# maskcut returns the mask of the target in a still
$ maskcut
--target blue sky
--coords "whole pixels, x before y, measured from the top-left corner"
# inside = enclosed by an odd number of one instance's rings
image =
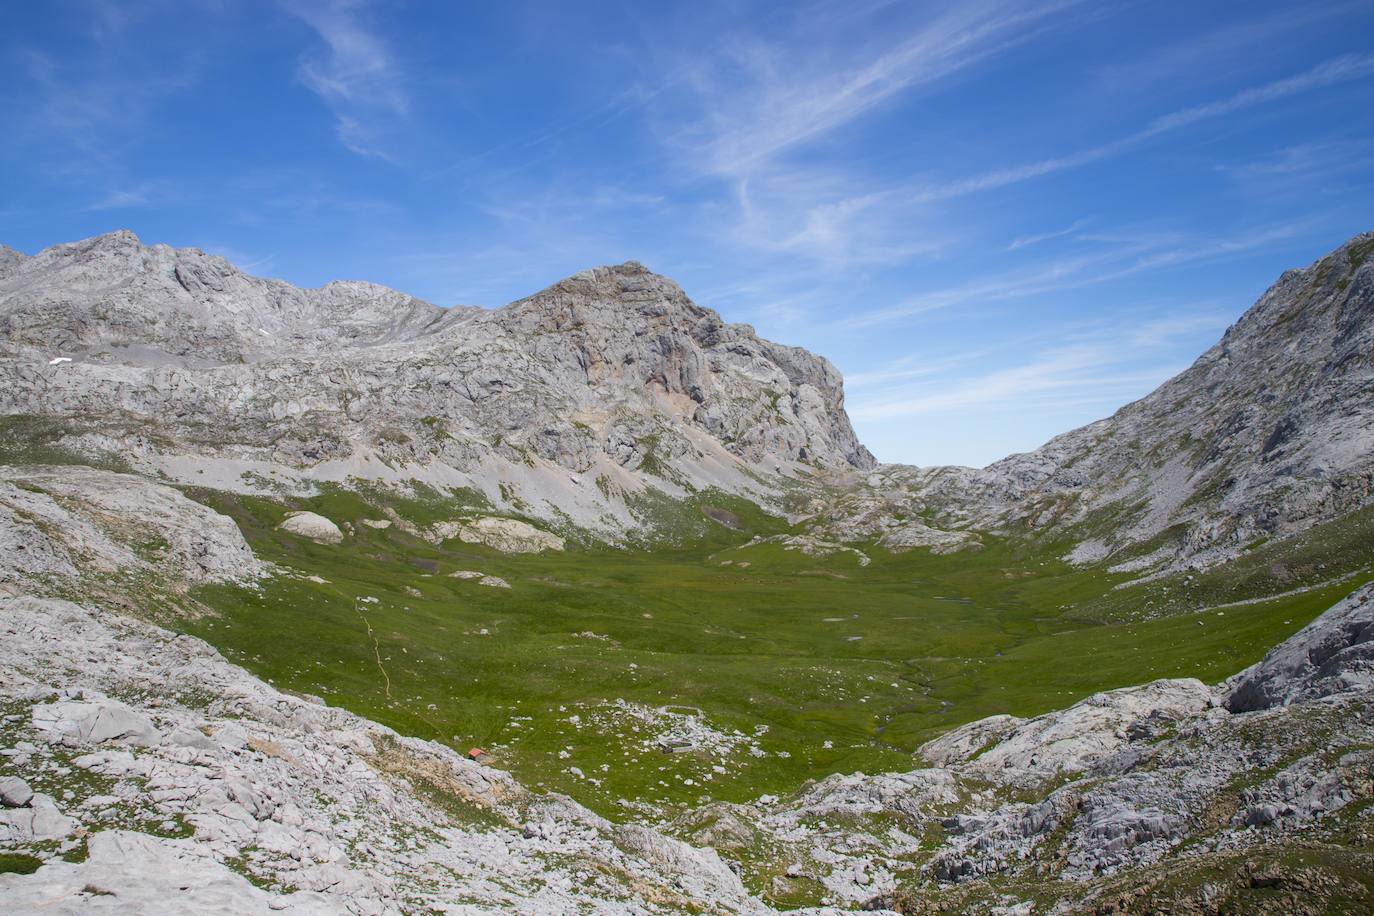
[[[152,241],[213,250],[251,272],[313,286],[338,277],[374,280],[441,304],[501,305],[587,266],[636,259],[678,280],[695,300],[774,339],[824,353],[846,374],[849,410],[863,439],[883,461],[982,464],[1109,413],[1186,366],[1287,267],[1303,265],[1374,222],[1374,11],[1372,3],[995,2],[607,3],[158,0],[120,3],[55,0],[0,9],[0,125],[0,241],[27,252],[125,226]]]

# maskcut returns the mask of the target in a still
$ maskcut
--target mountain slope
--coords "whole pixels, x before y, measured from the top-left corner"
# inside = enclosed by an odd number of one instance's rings
[[[803,350],[773,344],[691,302],[675,284],[634,263],[583,272],[503,309],[442,309],[370,284],[332,283],[315,291],[245,276],[223,260],[192,249],[142,246],[129,232],[117,232],[13,261],[0,277],[0,413],[62,419],[145,470],[180,476],[190,462],[224,488],[252,488],[252,477],[281,473],[284,480],[416,479],[443,487],[471,487],[499,506],[613,535],[640,526],[625,498],[650,488],[675,496],[706,487],[767,494],[758,476],[873,465],[844,415],[841,379],[831,364]]]
[[[1070,556],[1078,562],[1111,561],[1132,570],[1171,569],[1183,564],[1211,565],[1232,557],[1257,539],[1286,536],[1370,504],[1374,491],[1374,232],[1356,237],[1306,269],[1288,271],[1192,367],[1110,417],[1057,437],[1033,452],[1012,456],[983,469],[886,466],[821,514],[821,527],[850,539],[876,535],[899,546],[904,537],[920,543],[941,539],[956,548],[973,542],[969,528],[1078,541]]]
[[[67,446],[118,452],[138,469],[229,489],[253,489],[263,478],[299,490],[322,480],[368,479],[474,490],[496,508],[614,539],[652,526],[641,497],[656,491],[674,500],[713,487],[776,506],[784,480],[801,481],[813,500],[813,533],[842,542],[875,541],[892,549],[958,550],[979,543],[979,531],[1072,542],[1071,559],[1148,573],[1222,562],[1262,539],[1287,536],[1369,504],[1374,476],[1374,320],[1374,234],[1361,235],[1306,269],[1289,271],[1186,372],[1116,414],[983,469],[875,466],[844,415],[842,382],[833,365],[803,350],[773,344],[691,302],[677,285],[633,263],[585,271],[501,309],[439,308],[368,283],[332,283],[314,291],[245,276],[223,260],[194,250],[142,245],[126,231],[26,256],[11,252],[0,266],[0,412],[60,419]]]

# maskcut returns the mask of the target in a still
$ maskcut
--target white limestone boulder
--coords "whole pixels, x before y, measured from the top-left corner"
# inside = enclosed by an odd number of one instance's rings
[[[278,529],[323,544],[340,544],[343,539],[343,531],[331,520],[314,512],[301,511],[291,513],[278,525]]]

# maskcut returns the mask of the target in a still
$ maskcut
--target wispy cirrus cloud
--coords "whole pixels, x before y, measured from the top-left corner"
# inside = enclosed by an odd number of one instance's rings
[[[851,392],[849,411],[856,421],[876,422],[978,408],[1008,411],[1068,406],[1114,406],[1148,391],[1187,366],[1177,353],[1181,346],[1191,357],[1199,340],[1215,339],[1231,320],[1229,313],[1213,304],[1204,303],[1176,312],[1144,318],[1133,311],[1111,320],[1070,328],[1058,328],[1054,333],[1001,342],[1000,346],[950,356],[925,354],[904,357],[884,367],[846,380]]]
[[[1280,100],[1336,84],[1374,77],[1374,54],[1346,54],[1327,60],[1304,72],[1247,89],[1223,99],[1187,108],[1158,117],[1137,135],[1143,139],[1259,105]]]
[[[26,92],[6,104],[12,140],[44,144],[47,159],[67,160],[72,171],[104,173],[149,131],[149,124],[157,108],[194,84],[197,75],[190,65],[154,74],[142,72],[138,62],[131,61],[118,37],[99,41],[90,54],[80,62],[60,60],[36,49],[26,49],[19,54],[20,70],[27,83]]]
[[[221,257],[229,261],[239,270],[252,275],[263,275],[272,269],[276,259],[274,254],[259,255],[250,253],[232,246],[214,243],[205,243],[202,248],[209,253]]]
[[[1241,181],[1260,181],[1268,183],[1293,177],[1317,174],[1329,175],[1363,165],[1369,161],[1374,142],[1367,140],[1337,140],[1332,141],[1300,143],[1282,147],[1260,156],[1243,161],[1219,164],[1215,170]]]
[[[1006,187],[1059,172],[1071,170],[1122,154],[1152,139],[1168,133],[1249,109],[1341,83],[1374,77],[1374,54],[1347,54],[1324,62],[1304,72],[1246,89],[1224,98],[1171,112],[1154,118],[1141,129],[1117,139],[1062,155],[989,171],[978,175],[932,183],[911,193],[910,202],[921,203],[947,200]]]
[[[837,327],[862,328],[888,324],[959,305],[984,304],[1094,286],[1155,269],[1215,262],[1247,253],[1297,237],[1318,220],[1314,218],[1259,227],[1228,238],[1197,238],[1176,233],[1135,235],[1130,232],[1084,236],[1084,241],[1101,243],[1103,247],[1092,253],[1039,263],[963,284],[914,295],[892,305],[855,314],[835,323]]]
[[[1218,27],[1177,30],[1176,39],[1129,59],[1114,59],[1093,73],[1093,81],[1108,92],[1139,92],[1143,88],[1186,82],[1204,81],[1241,73],[1268,65],[1270,55],[1256,55],[1255,48],[1289,45],[1305,30],[1328,31],[1330,21],[1350,17],[1360,10],[1363,0],[1328,2],[1284,5],[1274,10],[1255,9],[1255,18],[1228,15]]]
[[[185,199],[186,193],[177,194],[175,183],[167,180],[146,180],[112,188],[99,196],[85,207],[89,211],[102,211],[156,207],[168,204],[175,196]]]
[[[1006,246],[1006,251],[1015,251],[1020,249],[1069,236],[1078,231],[1088,224],[1088,219],[1078,219],[1067,227],[1057,230],[1018,237]]]
[[[881,399],[850,404],[849,412],[857,421],[881,421],[993,405],[1005,410],[1014,410],[1048,394],[1068,395],[1082,399],[1084,392],[1092,392],[1092,401],[1116,404],[1128,392],[1148,390],[1182,369],[1180,364],[1162,364],[1139,369],[1123,369],[1112,355],[1114,349],[1105,346],[1052,349],[1020,364],[954,380],[941,380],[913,389],[897,392]]]
[[[703,52],[694,46],[692,59],[670,58],[656,65],[674,77],[642,102],[673,171],[681,180],[722,183],[729,205],[707,214],[714,235],[768,255],[803,259],[832,270],[897,264],[938,247],[931,234],[916,234],[893,207],[888,181],[869,181],[856,157],[808,156],[809,152],[841,142],[867,117],[916,93],[928,92],[1034,39],[1049,22],[1080,3],[1070,0],[1029,5],[996,0],[974,0],[918,19],[892,4],[869,4],[863,16],[839,4],[809,3],[765,39],[754,32],[727,34]],[[845,30],[862,24],[878,7],[894,14],[894,28],[880,39],[844,40]]]
[[[1227,179],[1230,185],[1251,199],[1270,202],[1291,201],[1295,204],[1310,206],[1314,200],[1334,204],[1358,200],[1372,187],[1366,169],[1374,157],[1374,138],[1354,136],[1333,138],[1284,146],[1250,158],[1216,164],[1214,171]]]
[[[950,77],[1028,38],[1043,20],[1075,4],[1067,1],[1029,6],[995,2],[957,4],[877,53],[862,47],[839,59],[812,46],[801,44],[780,45],[741,38],[727,44],[721,56],[700,66],[693,81],[702,107],[702,117],[674,138],[700,167],[717,174],[734,177],[750,174],[783,152],[826,135],[881,106],[894,97]]]
[[[324,47],[305,56],[299,66],[300,80],[329,106],[335,117],[336,135],[346,148],[360,155],[394,159],[385,142],[388,128],[408,113],[410,104],[398,63],[386,42],[367,25],[366,16],[370,4],[364,0],[283,0],[283,9],[306,23],[318,36]]]
[[[1126,154],[1166,134],[1327,87],[1374,77],[1374,54],[1348,54],[1329,59],[1303,72],[1248,88],[1219,99],[1159,115],[1132,133],[1072,152],[956,178],[912,182],[856,184],[850,176],[828,174],[813,167],[797,169],[758,169],[758,175],[737,178],[736,197],[740,204],[732,232],[740,240],[765,250],[789,252],[844,267],[865,263],[895,264],[938,250],[949,235],[949,226],[936,224],[923,214],[930,205],[988,192],[1080,168]],[[1071,229],[1017,239],[1008,250],[1073,233]],[[916,231],[930,222],[932,235]]]

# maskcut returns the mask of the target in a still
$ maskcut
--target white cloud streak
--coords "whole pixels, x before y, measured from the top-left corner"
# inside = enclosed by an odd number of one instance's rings
[[[1230,316],[1212,307],[1201,311],[1186,311],[1143,320],[1132,314],[1094,328],[1062,329],[1039,340],[1003,341],[1000,358],[993,348],[933,359],[911,356],[847,381],[847,387],[860,393],[850,399],[849,413],[857,421],[883,421],[976,408],[1009,411],[1067,405],[1118,405],[1128,398],[1140,396],[1185,368],[1175,352],[1180,345],[1190,347],[1200,338],[1216,338],[1229,322]],[[1031,353],[1017,364],[984,372],[982,366],[1003,362],[1008,352]]]
[[[1064,3],[1009,10],[999,5],[963,6],[941,15],[862,66],[835,62],[829,54],[816,52],[819,64],[807,65],[796,48],[785,54],[775,46],[735,41],[724,63],[713,58],[693,80],[705,112],[700,120],[666,139],[696,169],[731,182],[734,207],[725,233],[739,245],[774,255],[802,258],[834,271],[866,266],[891,266],[936,253],[952,241],[947,219],[937,225],[930,205],[996,190],[1122,156],[1161,136],[1315,90],[1374,75],[1374,55],[1351,54],[1329,59],[1306,71],[1243,90],[1227,97],[1160,115],[1128,135],[1070,152],[955,179],[876,185],[855,176],[853,168],[779,161],[784,153],[811,147],[897,96],[936,83],[1037,36],[1050,18],[1073,4]],[[1079,224],[1069,229],[1016,239],[1008,251],[1072,234]]]
[[[1317,89],[1374,76],[1374,54],[1351,54],[1328,60],[1305,72],[1238,92],[1224,99],[1176,111],[1157,117],[1140,130],[1119,139],[1064,155],[995,170],[978,175],[947,182],[914,192],[909,200],[918,203],[946,200],[1004,187],[1051,174],[1077,168],[1121,154],[1155,137],[1257,106],[1281,100]]]
[[[827,134],[872,111],[900,93],[937,82],[990,57],[1025,38],[1040,21],[1074,4],[1064,1],[1022,8],[1000,3],[969,3],[957,5],[870,60],[847,61],[818,68],[807,61],[819,55],[809,48],[799,48],[787,56],[773,46],[737,40],[729,51],[725,76],[699,73],[696,82],[705,106],[705,122],[684,139],[695,160],[716,174],[739,177],[755,172],[780,153]]]
[[[324,43],[324,53],[307,56],[300,64],[299,75],[303,83],[323,100],[334,113],[336,134],[345,147],[358,154],[392,160],[384,145],[386,126],[407,115],[410,103],[395,59],[384,41],[367,28],[362,15],[368,6],[365,0],[283,0],[284,9],[306,23]]]
[[[1129,152],[1157,137],[1252,108],[1336,84],[1374,76],[1374,55],[1345,55],[1324,62],[1304,72],[1241,91],[1226,98],[1159,116],[1136,132],[1112,141],[1059,156],[999,169],[914,190],[868,192],[810,208],[801,229],[791,235],[765,234],[766,245],[843,258],[855,234],[851,228],[861,213],[870,226],[905,225],[908,229],[905,246],[868,245],[865,249],[874,260],[894,264],[933,247],[912,239],[909,228],[915,220],[912,208],[995,190],[1056,173],[1073,170]],[[1073,233],[1071,229],[1014,242],[1011,249]],[[1052,264],[1047,272],[1053,274],[1058,268]]]
[[[1180,237],[1142,238],[1100,236],[1093,240],[1110,243],[1113,247],[1096,254],[1058,260],[966,284],[916,295],[894,305],[854,315],[837,323],[838,327],[863,328],[899,321],[937,310],[970,303],[987,303],[1093,286],[1154,269],[1220,261],[1296,237],[1317,221],[1310,219],[1259,228],[1238,237],[1210,241]]]
[[[1065,229],[1015,238],[1006,248],[1007,251],[1013,251],[1069,236],[1081,229],[1089,222],[1085,219],[1079,219]]]

